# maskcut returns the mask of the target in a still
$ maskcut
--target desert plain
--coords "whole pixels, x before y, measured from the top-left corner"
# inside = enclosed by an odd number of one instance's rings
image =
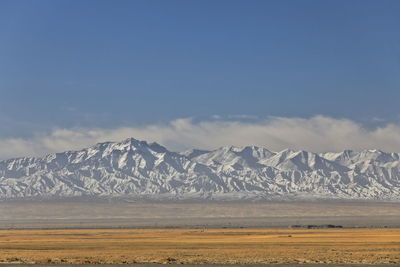
[[[308,263],[383,264],[387,263],[400,264],[400,228],[350,229],[284,229],[278,228],[268,229],[264,228],[238,229],[94,229],[0,230],[0,263],[72,263],[76,264],[91,263],[157,263],[216,264],[297,263]]]
[[[226,203],[149,203],[79,202],[52,202],[0,202],[0,263],[49,264],[109,264],[126,263],[223,264],[366,264],[400,264],[400,203],[348,202],[296,202]],[[344,226],[343,228],[321,229],[291,228],[294,224],[331,224]]]

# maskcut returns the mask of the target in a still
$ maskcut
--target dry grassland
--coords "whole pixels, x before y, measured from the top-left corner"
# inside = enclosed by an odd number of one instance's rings
[[[76,229],[72,230],[0,230],[0,262],[29,263],[123,263],[146,262],[171,263],[372,263],[400,263],[400,229],[245,229],[112,229],[93,229],[87,230]]]

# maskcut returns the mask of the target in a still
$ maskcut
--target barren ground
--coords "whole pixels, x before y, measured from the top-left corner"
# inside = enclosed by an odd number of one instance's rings
[[[366,264],[395,263],[400,264],[400,228],[382,229],[277,229],[253,228],[251,229],[103,229],[33,230],[0,230],[0,262],[5,263],[125,263],[146,262],[169,263],[293,263],[361,263]]]
[[[229,202],[205,203],[112,203],[97,201],[86,202],[60,201],[45,201],[41,202],[29,201],[22,202],[0,202],[0,229],[19,228],[34,228],[38,229],[49,228],[162,228],[170,227],[187,228],[205,227],[210,228],[232,227],[261,228],[269,228],[273,227],[284,228],[294,224],[334,224],[346,227],[389,227],[400,228],[400,203],[349,201],[280,202],[234,203]]]

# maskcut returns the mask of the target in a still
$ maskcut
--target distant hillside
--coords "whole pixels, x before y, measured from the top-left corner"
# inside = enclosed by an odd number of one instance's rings
[[[303,151],[284,150],[279,152],[274,152],[262,147],[249,146],[245,147],[224,147],[211,151],[194,150],[181,153],[172,152],[157,143],[149,143],[131,138],[120,142],[111,142],[101,143],[86,149],[53,154],[40,158],[20,158],[0,161],[0,199],[32,197],[112,196],[116,197],[189,199],[187,198],[232,200],[241,199],[272,199],[276,198],[303,199],[328,198],[357,199],[400,200],[400,153],[387,153],[376,150],[368,150],[357,152],[348,150],[338,153],[314,153]]]

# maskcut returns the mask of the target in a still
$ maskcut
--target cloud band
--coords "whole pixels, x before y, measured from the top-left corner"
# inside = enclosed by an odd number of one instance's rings
[[[240,146],[251,145],[263,146],[274,151],[279,151],[286,148],[299,149],[316,152],[333,151],[340,151],[346,149],[360,150],[372,148],[392,152],[400,152],[400,125],[389,123],[373,129],[367,129],[361,124],[348,119],[339,119],[323,116],[316,116],[309,118],[298,118],[270,117],[263,120],[249,121],[215,119],[196,122],[189,118],[179,119],[163,124],[156,124],[139,127],[122,127],[111,129],[96,128],[92,129],[83,128],[61,129],[55,129],[46,134],[37,134],[29,138],[6,138],[0,139],[0,159],[24,156],[39,156],[51,153],[84,148],[99,142],[110,141],[120,141],[129,137],[149,141],[156,141],[171,150],[179,151],[192,148],[207,149],[214,149],[221,146],[232,145]]]

